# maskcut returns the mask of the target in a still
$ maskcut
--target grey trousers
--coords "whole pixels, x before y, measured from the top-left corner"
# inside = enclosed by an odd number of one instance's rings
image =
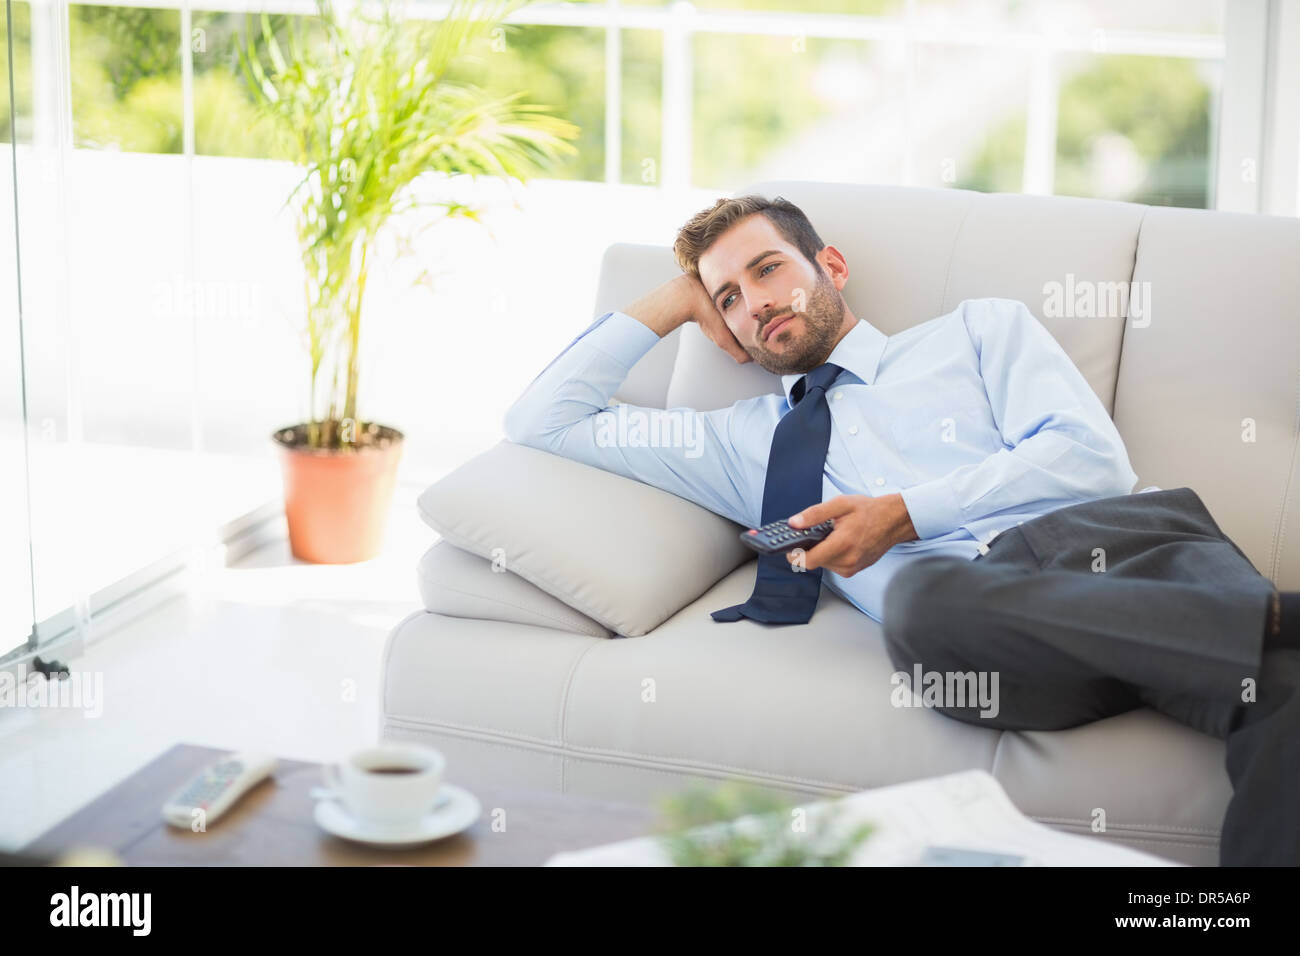
[[[1300,650],[1264,650],[1263,633],[1274,587],[1218,527],[1195,491],[1185,487],[1102,499],[1062,508],[1002,532],[973,561],[951,556],[921,556],[894,575],[884,595],[883,631],[889,656],[899,670],[998,672],[999,708],[996,717],[982,717],[980,704],[936,708],[949,717],[980,726],[1016,730],[1054,730],[1068,728],[1146,706],[1226,742],[1226,770],[1234,789],[1220,835],[1220,865],[1300,865]]]

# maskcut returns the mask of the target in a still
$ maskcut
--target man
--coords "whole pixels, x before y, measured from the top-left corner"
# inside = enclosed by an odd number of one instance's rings
[[[841,294],[850,273],[842,253],[822,241],[800,209],[779,197],[722,199],[681,228],[673,249],[683,273],[621,310],[603,314],[539,375],[505,416],[508,438],[663,488],[751,528],[779,519],[798,529],[833,519],[831,534],[810,548],[759,557],[755,592],[745,604],[712,612],[715,620],[797,625],[811,619],[823,583],[881,624],[889,653],[899,671],[994,672],[1000,680],[999,708],[992,719],[976,705],[938,708],[953,719],[1005,729],[1063,729],[1147,705],[1227,742],[1227,768],[1234,790],[1221,835],[1221,864],[1299,864],[1300,851],[1300,593],[1279,593],[1221,531],[1191,488],[1130,493],[1136,481],[1122,439],[1088,383],[1023,303],[1002,299],[965,300],[955,311],[889,337],[850,312]],[[752,361],[781,377],[785,395],[763,395],[714,411],[631,409],[652,433],[680,435],[676,444],[612,439],[610,399],[633,365],[664,335],[690,321],[739,363]]]

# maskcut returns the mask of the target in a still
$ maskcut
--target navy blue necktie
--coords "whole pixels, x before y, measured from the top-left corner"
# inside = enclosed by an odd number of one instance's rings
[[[792,410],[779,421],[772,440],[765,481],[761,518],[762,524],[788,518],[822,501],[824,468],[831,428],[831,415],[825,393],[842,369],[827,362],[808,373],[791,388]],[[819,599],[822,573],[820,568],[809,571],[796,571],[783,553],[759,555],[756,587],[746,603],[712,612],[712,619],[728,623],[746,617],[769,624],[801,624],[810,621]]]

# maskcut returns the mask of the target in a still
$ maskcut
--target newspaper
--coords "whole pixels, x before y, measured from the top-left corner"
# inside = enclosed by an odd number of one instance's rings
[[[986,771],[976,769],[869,790],[836,799],[826,799],[804,806],[810,823],[828,809],[833,809],[836,832],[871,821],[877,828],[848,860],[850,866],[966,865],[1059,866],[1176,866],[1181,864],[1118,844],[1109,838],[1061,832],[1023,816],[994,777]],[[584,850],[558,853],[546,861],[546,866],[671,866],[671,861],[656,836],[607,844]],[[736,825],[746,827],[752,818],[741,818]]]

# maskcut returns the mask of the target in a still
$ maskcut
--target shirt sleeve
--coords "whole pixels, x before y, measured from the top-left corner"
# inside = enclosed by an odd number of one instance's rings
[[[759,510],[749,489],[762,486],[761,466],[743,454],[743,437],[755,400],[704,413],[687,408],[658,409],[621,403],[611,406],[611,398],[636,362],[660,340],[659,336],[643,322],[615,310],[600,317],[541,372],[505,414],[504,427],[508,439],[658,487],[748,527]],[[755,487],[755,467],[760,469]]]
[[[959,467],[939,478],[904,489],[901,494],[919,538],[942,536],[968,523],[1006,511],[1022,512],[1035,504],[1047,510],[1067,504],[1130,493],[1137,479],[1121,437],[1097,396],[1059,344],[1022,302],[1006,299],[981,299],[962,302],[962,317],[976,353],[992,412],[1005,446],[982,461]]]

